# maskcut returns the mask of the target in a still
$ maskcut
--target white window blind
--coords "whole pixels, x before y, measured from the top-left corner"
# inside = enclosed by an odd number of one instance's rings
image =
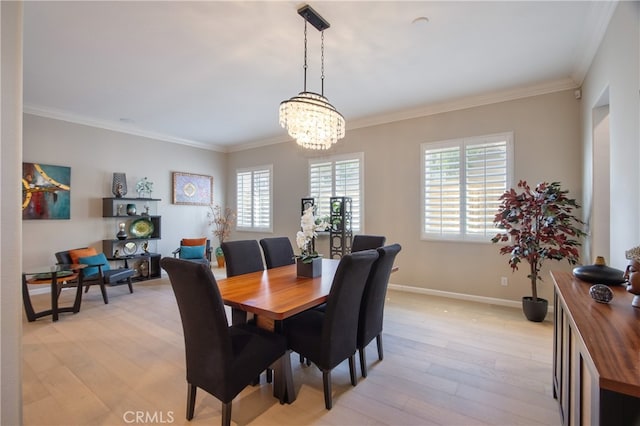
[[[362,184],[363,154],[359,153],[346,157],[338,157],[316,161],[310,161],[309,168],[310,196],[316,199],[316,216],[321,217],[329,216],[330,210],[329,201],[331,196],[347,196],[352,198],[352,231],[356,232],[361,231],[362,224],[363,196]]]
[[[496,232],[493,222],[499,203],[498,197],[511,185],[513,149],[513,133],[502,134],[422,144],[423,164],[423,215],[422,238],[488,241]]]
[[[272,166],[268,166],[258,168],[237,170],[237,229],[250,230],[270,231],[272,227],[272,197],[271,182]]]

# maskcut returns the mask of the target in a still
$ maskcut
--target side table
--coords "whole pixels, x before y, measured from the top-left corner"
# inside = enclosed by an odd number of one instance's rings
[[[68,312],[75,313],[79,312],[82,298],[82,275],[78,272],[87,266],[83,264],[75,264],[71,265],[56,265],[31,269],[40,272],[23,272],[22,277],[22,285],[23,301],[27,318],[30,323],[37,319],[47,315],[52,315],[52,320],[57,321],[59,317],[59,313],[64,313]],[[29,294],[28,285],[38,285],[40,284],[50,284],[51,302],[51,309],[35,312]],[[76,294],[73,306],[59,307],[58,300],[61,291],[65,283],[75,281]]]

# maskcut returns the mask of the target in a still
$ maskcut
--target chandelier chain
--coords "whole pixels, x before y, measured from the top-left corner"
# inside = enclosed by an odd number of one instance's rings
[[[324,77],[325,79],[324,72],[324,31],[325,30],[321,31],[321,95],[324,96]]]
[[[304,67],[303,65],[304,73],[304,90],[306,93],[307,83],[307,67],[308,69],[307,60],[307,22],[305,19],[304,24]]]

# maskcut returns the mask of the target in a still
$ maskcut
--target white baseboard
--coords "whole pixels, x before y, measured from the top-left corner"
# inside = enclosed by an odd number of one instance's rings
[[[388,288],[394,290],[411,293],[415,293],[442,297],[476,302],[488,304],[504,306],[518,308],[522,307],[521,301],[517,301],[480,296],[430,289],[389,283]]]

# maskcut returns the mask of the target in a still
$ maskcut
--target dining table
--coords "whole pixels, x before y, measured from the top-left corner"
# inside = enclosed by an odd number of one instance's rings
[[[282,321],[303,311],[325,303],[330,292],[334,278],[340,259],[322,259],[322,272],[320,276],[311,278],[298,276],[296,264],[288,265],[256,272],[244,274],[217,280],[219,289],[224,303],[232,308],[232,325],[246,322],[248,313],[254,314],[258,326],[278,333],[282,331]],[[280,364],[274,367],[274,396],[284,402],[291,403],[296,399],[290,360],[290,350],[282,358]]]

